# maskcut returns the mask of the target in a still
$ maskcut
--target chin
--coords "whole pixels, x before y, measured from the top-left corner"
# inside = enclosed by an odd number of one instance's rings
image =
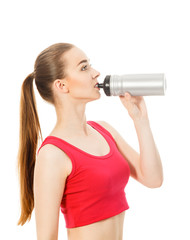
[[[101,98],[101,96],[100,92],[98,92],[97,97],[96,96],[95,100]]]
[[[97,100],[101,98],[101,94],[100,93],[95,95],[95,93],[93,97],[92,95],[91,98],[90,97],[89,102]]]

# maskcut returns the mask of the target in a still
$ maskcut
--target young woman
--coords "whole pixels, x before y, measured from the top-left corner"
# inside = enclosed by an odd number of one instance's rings
[[[128,208],[124,190],[130,175],[145,186],[152,188],[160,187],[163,180],[162,166],[159,154],[156,147],[150,127],[146,106],[143,97],[132,97],[129,93],[119,98],[133,120],[139,142],[140,154],[131,147],[126,142],[112,126],[105,121],[86,121],[85,110],[87,103],[100,98],[100,92],[96,86],[100,73],[91,67],[88,57],[82,50],[71,44],[65,43],[58,43],[47,48],[37,57],[33,71],[23,82],[21,94],[20,117],[20,141],[18,163],[20,180],[21,214],[18,224],[22,225],[31,218],[32,211],[35,209],[37,240],[57,240],[60,206],[65,218],[68,237],[69,240],[121,240],[123,233],[123,224],[125,212]],[[41,131],[38,117],[33,89],[33,79],[42,98],[55,106],[57,117],[57,122],[52,131],[46,138],[38,150],[38,141],[41,135]]]

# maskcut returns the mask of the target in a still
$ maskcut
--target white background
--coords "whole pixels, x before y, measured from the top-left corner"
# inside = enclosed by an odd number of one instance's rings
[[[145,239],[149,240],[172,239],[176,240],[181,239],[186,240],[190,239],[189,227],[190,217],[190,198],[189,189],[190,177],[189,136],[190,132],[189,95],[190,70],[189,66],[190,56],[190,13],[189,1],[181,0],[98,0],[94,1],[86,0],[75,1],[47,0],[16,0],[7,0],[0,3],[0,42],[0,118],[1,122],[0,127],[1,136],[0,141],[1,164],[0,173],[0,239],[36,239],[35,221],[34,214],[31,221],[22,227],[16,225],[19,217],[19,194],[16,167],[18,144],[20,87],[25,77],[33,71],[33,65],[36,57],[43,49],[54,43],[61,42],[70,42],[81,48],[91,60],[92,66],[101,72],[100,83],[107,74],[158,73],[165,73],[167,80],[167,89],[166,96],[145,97],[153,134],[162,159],[164,170],[164,182],[162,187],[158,189],[149,189],[131,179],[126,188],[126,193],[130,208],[126,213],[124,225],[124,239],[131,240]],[[89,103],[86,110],[87,120],[105,120],[115,127],[132,147],[138,150],[138,143],[133,123],[118,97],[106,97],[101,90],[102,96],[99,100]],[[55,113],[53,107],[42,100],[36,93],[40,121],[44,138],[50,132],[55,122]],[[60,214],[59,233],[59,239],[67,239],[64,218]]]

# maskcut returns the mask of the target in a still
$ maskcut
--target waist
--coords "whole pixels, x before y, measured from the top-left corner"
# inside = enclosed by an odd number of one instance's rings
[[[81,198],[79,202],[72,202],[71,199],[67,199],[67,200],[62,202],[61,209],[61,210],[64,215],[65,220],[67,229],[90,225],[91,224],[115,216],[128,209],[129,207],[125,196],[125,192],[123,191],[122,193],[112,194],[105,197],[100,196],[102,195],[97,196],[97,198],[90,197],[82,199],[82,205],[81,202]]]
[[[67,230],[68,240],[103,240],[107,239],[112,240],[122,240],[123,234],[123,225],[125,213],[125,211],[124,211],[119,214],[115,216],[96,222],[95,223],[80,227],[72,228],[67,228]]]

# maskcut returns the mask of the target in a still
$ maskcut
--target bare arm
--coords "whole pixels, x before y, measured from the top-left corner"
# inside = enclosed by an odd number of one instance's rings
[[[140,154],[132,148],[118,132],[111,125],[104,121],[98,121],[98,123],[108,130],[112,135],[116,143],[119,150],[124,157],[127,161],[130,167],[131,176],[142,184],[146,186],[151,188],[160,187],[162,183],[163,179],[162,166],[159,154],[156,147],[149,125],[148,126],[142,125],[144,126],[136,126],[137,135],[139,140]]]
[[[141,171],[141,173],[144,179],[144,184],[150,187],[159,187],[162,185],[163,179],[163,172],[162,165],[159,153],[156,146],[150,126],[149,122],[147,121],[136,121],[138,122],[134,122],[135,127],[139,143],[140,154],[139,159],[139,167]]]
[[[60,206],[64,190],[66,178],[67,178],[67,155],[62,151],[56,147],[52,145],[45,145],[40,151],[36,162],[34,174],[34,197],[36,225],[37,235],[37,240],[58,240],[58,234],[59,216]]]
[[[143,97],[132,97],[128,94],[127,93],[125,97],[120,97],[123,104],[127,110],[134,123],[138,139],[139,144],[140,154],[135,151],[121,136],[112,126],[105,122],[98,122],[103,126],[111,133],[115,140],[118,148],[121,153],[125,157],[129,164],[131,172],[131,176],[144,185],[151,188],[158,187],[162,185],[163,177],[163,173],[161,160],[156,146],[150,126],[146,106]]]

